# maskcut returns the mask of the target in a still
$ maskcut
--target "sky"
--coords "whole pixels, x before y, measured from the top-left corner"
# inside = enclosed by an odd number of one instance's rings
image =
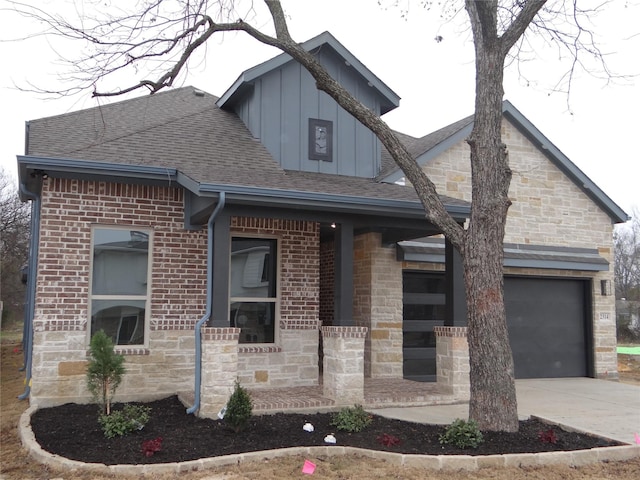
[[[640,40],[640,8],[635,0],[615,0],[598,16],[589,19],[611,71],[627,77],[605,80],[602,75],[579,72],[571,86],[570,95],[552,89],[569,67],[566,61],[560,61],[555,47],[544,46],[522,62],[510,65],[505,72],[505,97],[614,201],[629,214],[640,205],[640,150],[637,145],[640,104]],[[288,17],[290,32],[296,41],[302,42],[327,30],[401,98],[400,107],[382,117],[392,128],[407,134],[420,137],[473,113],[475,88],[472,38],[465,24],[465,12],[448,21],[441,20],[438,9],[428,10],[414,3],[406,16],[383,0],[383,8],[374,0],[324,0],[320,2],[283,0],[283,6]],[[17,177],[16,156],[24,154],[24,135],[25,121],[96,106],[108,101],[92,99],[89,91],[73,97],[53,98],[17,89],[32,84],[50,87],[57,84],[61,70],[58,53],[74,59],[83,46],[76,42],[53,45],[43,37],[26,38],[41,29],[41,25],[6,11],[0,11],[0,57],[3,61],[0,77],[0,166],[13,177]],[[218,96],[222,95],[243,71],[278,54],[277,50],[262,45],[241,32],[212,38],[207,45],[206,54],[201,55],[175,86],[192,85]],[[46,10],[61,9],[66,0],[43,0],[36,3]],[[268,29],[269,23],[259,12],[252,23]],[[120,0],[110,0],[103,5],[115,4]],[[132,83],[140,78],[128,78]]]

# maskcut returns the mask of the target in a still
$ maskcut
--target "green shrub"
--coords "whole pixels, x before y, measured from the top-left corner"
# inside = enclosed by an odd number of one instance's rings
[[[228,401],[224,417],[224,421],[232,427],[236,433],[241,431],[247,426],[253,410],[253,403],[248,392],[236,381],[234,390]]]
[[[456,419],[452,424],[447,427],[444,434],[441,434],[439,438],[440,444],[450,444],[462,449],[469,448],[477,448],[483,441],[483,437],[478,427],[477,423],[473,420],[466,421],[461,419]]]
[[[136,430],[142,429],[150,419],[151,408],[146,406],[126,404],[122,410],[112,411],[110,415],[102,414],[99,418],[99,422],[106,437],[111,438],[118,436],[124,436]]]
[[[90,344],[90,358],[87,370],[87,386],[93,397],[100,407],[102,413],[108,415],[111,413],[111,402],[116,389],[119,385],[125,372],[123,356],[115,353],[113,343],[110,337],[106,335],[104,331],[101,330],[92,336]]]
[[[331,421],[331,425],[336,426],[338,430],[341,430],[349,432],[360,432],[372,422],[372,415],[366,412],[361,405],[356,405],[353,407],[345,407],[333,415]]]

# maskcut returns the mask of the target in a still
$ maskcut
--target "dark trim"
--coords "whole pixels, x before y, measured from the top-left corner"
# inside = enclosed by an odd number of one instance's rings
[[[593,307],[593,279],[584,282],[584,303],[585,325],[585,342],[587,375],[592,378],[596,378],[595,369],[595,359],[594,328],[595,321]],[[613,320],[615,323],[615,318]]]
[[[354,254],[354,236],[353,223],[346,221],[336,225],[334,241],[335,255],[334,266],[335,270],[334,279],[334,314],[333,325],[340,326],[354,326],[353,313],[353,284],[354,274],[353,270]]]
[[[596,249],[513,244],[507,243],[504,247],[504,267],[590,271],[594,272],[601,271],[607,271],[611,268],[609,262],[601,256]],[[427,239],[419,241],[399,243],[397,247],[397,259],[401,261],[411,261],[427,263],[445,263],[445,249],[444,242],[440,239]]]
[[[462,264],[462,258],[460,254],[448,240],[445,244],[445,269],[446,307],[446,326],[467,326],[466,288],[464,282],[464,268]]]
[[[213,242],[213,252],[209,252],[213,260],[213,278],[212,285],[208,287],[212,289],[212,315],[209,321],[209,326],[220,327],[227,327],[230,325],[229,312],[229,282],[231,242],[231,237],[230,228],[231,218],[227,211],[223,211],[217,218],[213,228],[214,241]]]
[[[381,95],[380,115],[399,107],[400,97],[363,64],[332,35],[326,31],[300,44],[307,51],[313,51],[326,45],[334,50],[348,64],[373,88]],[[221,108],[227,108],[235,103],[238,97],[241,97],[247,84],[250,84],[260,77],[271,71],[275,70],[293,60],[290,55],[283,53],[243,72],[226,92],[215,103]]]
[[[316,160],[329,162],[333,162],[333,122],[314,118],[309,118],[308,123],[308,156],[310,160]]]

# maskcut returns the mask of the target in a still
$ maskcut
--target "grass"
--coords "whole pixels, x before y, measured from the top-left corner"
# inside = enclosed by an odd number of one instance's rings
[[[619,354],[636,355],[640,355],[640,345],[619,345],[617,348],[617,353]]]

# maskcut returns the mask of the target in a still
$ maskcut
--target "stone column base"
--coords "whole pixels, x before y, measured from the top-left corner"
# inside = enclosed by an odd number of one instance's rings
[[[234,388],[238,375],[238,344],[240,329],[227,327],[202,327],[202,369],[199,417],[217,418],[217,414],[223,406],[225,406]]]
[[[470,397],[470,381],[469,374],[470,370],[469,355],[469,350],[467,338],[467,327],[453,327],[437,326],[433,328],[436,336],[436,356],[437,382],[439,386],[443,386],[447,391],[453,394],[456,399],[467,401]]]
[[[360,404],[364,402],[364,349],[367,327],[344,326],[327,326],[321,328],[323,339],[323,395],[335,401],[337,405],[349,405]]]

